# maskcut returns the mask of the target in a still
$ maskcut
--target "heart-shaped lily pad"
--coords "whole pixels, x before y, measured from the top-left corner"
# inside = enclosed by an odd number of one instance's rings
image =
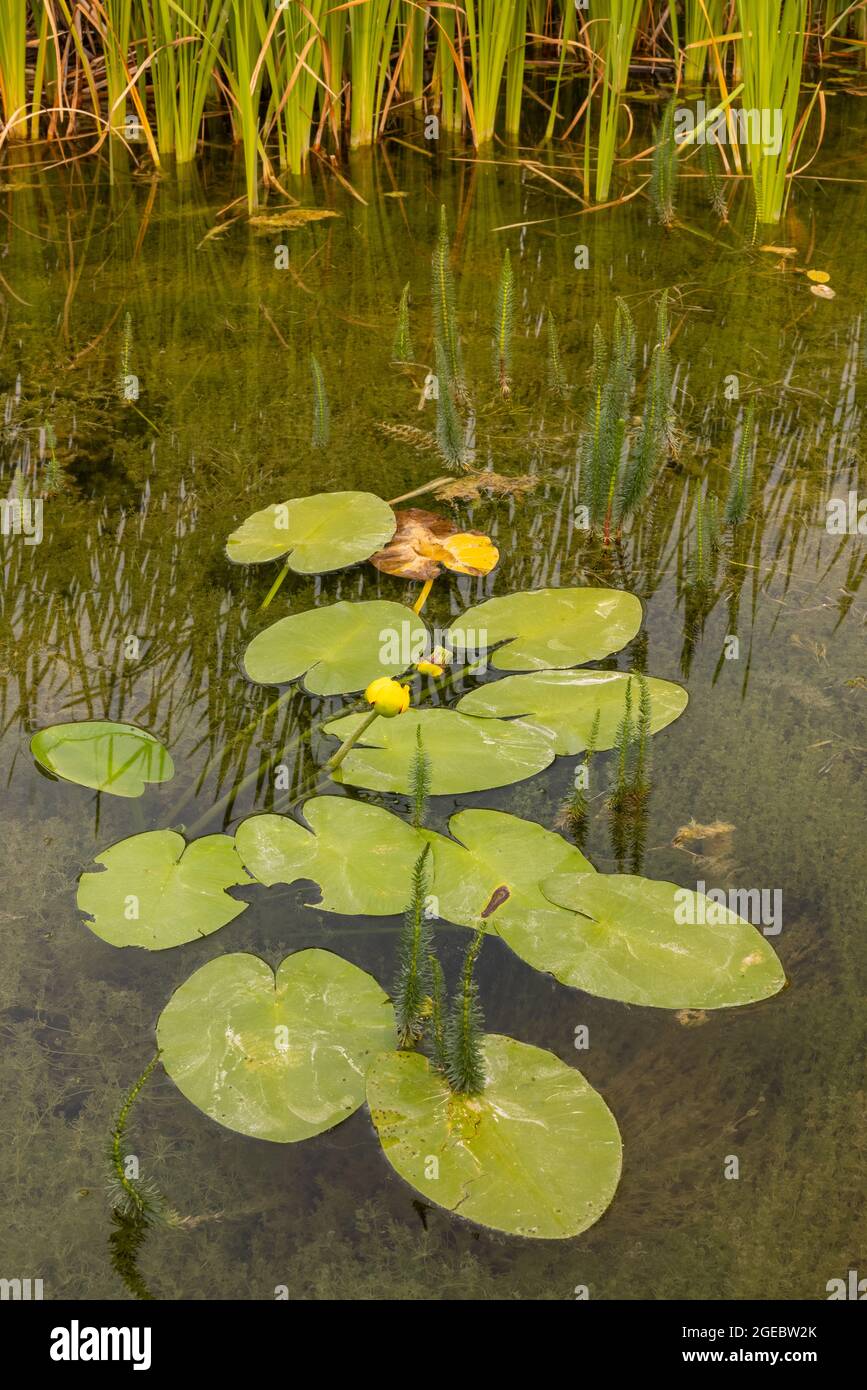
[[[485,1226],[523,1237],[561,1239],[576,1236],[597,1221],[613,1199],[621,1173],[622,1149],[617,1123],[604,1101],[579,1072],[548,1052],[501,1035],[486,1035],[483,1046],[488,1085],[479,1096],[456,1096],[426,1058],[414,1052],[390,1052],[377,1058],[370,1069],[367,1084],[368,1104],[388,1162],[411,1186],[431,1202]]]
[[[412,869],[425,843],[418,832],[398,817],[378,807],[335,796],[312,798],[302,808],[310,830],[289,818],[273,814],[256,815],[244,821],[237,829],[236,842],[241,859],[251,873],[265,885],[311,880],[322,889],[321,910],[350,915],[394,915],[406,909]]]
[[[454,840],[422,831],[431,842],[433,871],[431,891],[436,898],[438,916],[450,922],[474,928],[479,925],[479,915],[497,888],[507,888],[509,894],[484,922],[487,931],[500,934],[513,923],[542,937],[562,912],[541,893],[539,880],[557,873],[593,873],[591,863],[561,836],[532,821],[489,809],[467,809],[451,817],[448,829]]]
[[[394,513],[387,503],[371,493],[345,491],[317,494],[272,505],[251,515],[228,538],[226,549],[229,560],[242,564],[255,564],[286,557],[286,563],[294,572],[306,574],[329,572],[367,559],[384,545],[394,533],[396,524]]]
[[[365,1075],[372,1056],[394,1043],[393,1010],[374,978],[328,950],[308,949],[284,958],[276,973],[262,960],[249,954],[226,954],[205,964],[177,989],[160,1016],[156,1034],[164,1067],[184,1095],[218,1123],[247,1135],[283,1143],[301,1141],[331,1128],[352,1114],[365,1099]]]
[[[172,757],[155,736],[136,726],[105,721],[81,721],[50,726],[36,733],[31,739],[30,748],[35,760],[52,775],[75,784],[129,798],[141,796],[147,784],[165,782],[174,776]]]
[[[335,774],[335,780],[380,791],[407,793],[411,791],[411,766],[416,746],[416,728],[420,726],[425,750],[431,766],[431,794],[446,795],[506,786],[536,774],[553,762],[554,754],[549,737],[520,721],[474,719],[452,710],[410,710],[396,718],[376,720],[346,756]],[[351,715],[335,719],[325,726],[325,732],[343,741],[357,730],[366,715]]]
[[[691,1008],[712,1009],[752,1003],[777,993],[787,983],[781,963],[766,939],[748,922],[699,893],[633,875],[559,874],[542,881],[542,890],[551,901],[574,914],[571,929],[559,927],[534,941],[525,934],[518,954],[537,968],[550,971],[558,980],[593,994],[630,1003],[673,1009]]]
[[[86,924],[97,936],[115,946],[138,946],[150,950],[166,949],[206,936],[235,919],[248,905],[229,896],[226,889],[254,882],[243,868],[231,836],[212,834],[186,845],[183,836],[169,829],[135,834],[97,855],[95,862],[105,869],[83,873],[79,883],[76,905],[93,919]]]
[[[596,750],[610,749],[615,745],[618,726],[624,715],[626,687],[632,678],[632,715],[636,718],[638,697],[636,677],[616,671],[567,671],[549,670],[508,677],[483,685],[465,695],[456,706],[459,711],[468,715],[506,718],[520,715],[523,723],[537,729],[551,739],[556,753],[560,755],[576,754],[586,749],[596,713],[600,715]],[[647,676],[646,681],[651,703],[651,732],[656,733],[679,717],[689,701],[686,691],[678,684]]]
[[[309,693],[324,696],[361,690],[378,677],[400,675],[424,652],[428,636],[425,623],[402,604],[378,600],[354,603],[344,601],[284,617],[257,635],[247,647],[243,663],[249,679],[262,684],[283,684],[304,675],[304,686]]]
[[[489,648],[506,641],[490,658],[490,663],[498,670],[525,671],[571,667],[602,658],[623,648],[639,631],[642,619],[641,602],[630,593],[598,588],[538,589],[494,598],[468,609],[450,629],[450,644],[458,650]]]

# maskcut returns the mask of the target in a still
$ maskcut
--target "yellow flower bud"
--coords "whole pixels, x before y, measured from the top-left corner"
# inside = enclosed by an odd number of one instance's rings
[[[390,718],[405,712],[410,703],[409,687],[400,684],[392,678],[382,677],[372,682],[365,691],[365,698],[372,706],[378,716]]]
[[[443,674],[443,667],[431,661],[422,660],[416,663],[416,670],[422,674],[437,677]]]

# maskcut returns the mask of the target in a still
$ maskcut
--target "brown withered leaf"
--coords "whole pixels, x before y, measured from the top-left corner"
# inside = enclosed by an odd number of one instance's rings
[[[510,495],[521,496],[535,489],[542,481],[542,477],[530,475],[506,476],[491,471],[458,478],[435,489],[436,496],[443,500],[456,501],[477,501],[483,492],[505,496]]]
[[[265,229],[296,229],[310,222],[339,216],[336,211],[320,208],[291,207],[277,210],[270,213],[265,212],[251,216],[248,220],[252,226]]]
[[[383,572],[409,579],[426,581],[435,578],[445,568],[460,573],[475,576],[488,574],[499,560],[499,552],[487,536],[479,532],[463,532],[448,519],[426,511],[412,508],[395,512],[397,527],[394,537],[385,547],[371,557],[371,563]]]
[[[681,827],[677,830],[672,842],[673,847],[682,848],[694,842],[703,842],[721,837],[732,837],[736,828],[733,824],[717,821],[707,824],[701,824],[692,819],[688,824]]]

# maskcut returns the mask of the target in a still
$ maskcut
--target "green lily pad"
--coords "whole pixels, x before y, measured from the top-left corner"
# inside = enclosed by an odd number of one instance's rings
[[[410,793],[410,769],[416,746],[416,727],[421,728],[425,752],[431,763],[431,794],[446,795],[506,786],[534,775],[552,763],[555,756],[548,736],[522,722],[472,718],[452,710],[410,710],[396,717],[376,720],[347,755],[333,776],[337,781],[380,791]],[[367,716],[353,715],[336,718],[325,726],[325,732],[343,741],[356,730]]]
[[[622,649],[639,631],[642,620],[641,602],[632,593],[597,588],[538,589],[494,598],[467,610],[459,621],[450,628],[450,645],[476,651],[506,641],[490,658],[490,664],[498,670],[527,671],[576,666],[592,660],[599,660]]]
[[[168,752],[155,736],[136,726],[105,721],[81,721],[54,725],[39,731],[31,738],[30,747],[35,760],[51,774],[65,781],[128,798],[142,796],[146,784],[166,782],[174,776],[174,765]]]
[[[221,956],[204,965],[176,990],[161,1014],[156,1030],[163,1065],[185,1097],[220,1124],[246,1135],[282,1143],[298,1142],[331,1128],[352,1114],[364,1101],[366,1072],[371,1058],[394,1041],[393,1011],[384,992],[371,976],[328,950],[308,949],[286,957],[275,973],[261,958],[241,953]]]
[[[541,882],[543,892],[552,902],[574,914],[571,926],[521,943],[520,955],[537,968],[550,971],[558,980],[596,995],[630,1003],[673,1009],[691,1008],[710,1009],[748,1004],[775,995],[787,982],[781,963],[766,939],[750,923],[699,894],[672,884],[631,875],[559,874]],[[722,920],[712,925],[707,920],[710,910]]]
[[[595,715],[599,710],[600,722],[596,746],[599,751],[615,746],[618,725],[623,717],[629,674],[615,671],[562,671],[550,670],[508,677],[483,685],[465,695],[457,705],[458,711],[473,716],[506,718],[520,715],[523,723],[538,730],[551,740],[558,755],[573,755],[586,749]],[[687,692],[677,684],[648,676],[647,683],[651,701],[651,732],[656,733],[679,717],[688,703]],[[633,717],[637,717],[638,701],[637,680],[633,677],[632,690]]]
[[[369,492],[344,491],[318,494],[271,505],[249,516],[228,538],[226,549],[230,561],[242,564],[257,564],[285,557],[289,568],[298,573],[308,574],[329,572],[367,559],[392,538],[396,528],[395,515],[387,503]]]
[[[436,896],[438,915],[449,922],[474,928],[479,925],[479,916],[498,887],[508,888],[508,898],[483,922],[487,932],[504,934],[505,927],[522,927],[542,937],[563,913],[542,894],[538,881],[557,873],[593,873],[593,867],[581,853],[558,834],[532,822],[501,812],[484,809],[467,809],[453,816],[448,824],[453,840],[422,831],[431,842],[433,870],[431,892]]]
[[[242,861],[255,878],[266,885],[313,880],[322,890],[321,910],[349,915],[393,915],[405,911],[413,867],[425,843],[418,832],[395,815],[378,807],[333,796],[312,798],[302,809],[310,829],[282,815],[262,814],[248,818],[236,829],[236,844]]]
[[[617,1123],[604,1101],[579,1072],[548,1052],[501,1035],[487,1035],[483,1044],[488,1079],[485,1091],[477,1097],[456,1096],[426,1058],[414,1052],[390,1052],[375,1059],[367,1077],[367,1101],[388,1162],[411,1186],[431,1202],[485,1226],[523,1237],[562,1239],[578,1235],[599,1219],[612,1201],[621,1173],[622,1149]]]
[[[76,905],[93,919],[86,924],[97,936],[115,946],[139,946],[151,951],[170,948],[211,934],[240,915],[249,904],[231,898],[225,890],[255,881],[243,869],[231,836],[212,834],[186,845],[183,836],[168,829],[135,834],[97,855],[94,862],[105,866],[102,871],[84,872],[79,883]]]
[[[361,690],[377,677],[394,677],[406,671],[416,651],[421,655],[428,637],[425,623],[402,604],[376,600],[356,603],[342,602],[284,617],[257,635],[248,646],[243,660],[247,676],[258,684],[283,684],[304,675],[304,686],[309,693],[324,696]]]

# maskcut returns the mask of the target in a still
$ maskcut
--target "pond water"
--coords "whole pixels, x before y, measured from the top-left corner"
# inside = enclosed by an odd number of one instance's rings
[[[473,406],[475,466],[539,479],[533,491],[456,504],[461,523],[492,535],[502,559],[489,577],[438,580],[424,613],[440,628],[479,598],[547,585],[602,584],[632,590],[646,606],[643,634],[608,664],[684,683],[689,709],[653,741],[653,793],[638,862],[651,878],[782,890],[783,930],[773,941],[791,985],[762,1004],[692,1017],[592,998],[533,971],[496,938],[485,943],[478,972],[487,1027],[533,1043],[580,1067],[616,1114],[624,1142],[624,1177],[610,1211],[577,1240],[538,1243],[491,1233],[421,1203],[384,1161],[365,1110],[307,1144],[273,1145],[222,1129],[188,1103],[159,1067],[132,1115],[131,1138],[144,1169],[188,1222],[150,1232],[138,1268],[155,1298],[176,1299],[336,1298],[569,1299],[584,1284],[593,1298],[824,1298],[826,1282],[867,1258],[862,1172],[867,1142],[864,887],[867,670],[864,537],[826,530],[827,500],[858,492],[867,386],[865,166],[824,147],[815,178],[800,182],[786,221],[761,240],[796,249],[795,257],[755,250],[749,187],[737,186],[726,226],[701,199],[699,180],[682,180],[678,227],[660,230],[645,195],[594,215],[514,156],[485,163],[390,143],[382,154],[353,158],[346,173],[361,200],[328,176],[296,192],[337,216],[284,230],[233,221],[241,171],[225,152],[178,180],[92,165],[8,171],[1,200],[3,495],[31,486],[53,429],[64,485],[45,500],[42,543],[5,536],[0,648],[4,854],[0,965],[2,1273],[43,1278],[47,1298],[129,1298],[111,1260],[105,1150],[121,1098],[154,1052],[154,1024],[170,993],[204,962],[229,951],[254,951],[275,966],[288,952],[320,944],[391,984],[399,919],[353,920],[318,912],[314,886],[237,890],[251,905],[236,921],[203,941],[158,953],[113,948],[88,931],[75,908],[75,879],[105,847],[142,828],[232,829],[250,811],[299,802],[333,745],[309,726],[342,703],[297,694],[257,725],[276,691],[248,683],[239,664],[249,639],[278,616],[349,597],[408,599],[408,585],[365,565],[314,580],[291,575],[266,615],[257,609],[277,571],[228,564],[224,539],[251,511],[290,496],[352,487],[396,499],[444,472],[427,440],[435,407],[421,398],[430,348],[429,260],[443,203],[452,231],[459,315]],[[680,447],[636,520],[608,547],[575,525],[575,450],[595,322],[611,332],[616,295],[626,298],[646,343],[662,288],[670,292]],[[130,802],[45,778],[27,748],[36,728],[80,718],[140,723],[171,748],[177,776]],[[754,394],[760,422],[753,515],[726,547],[705,591],[692,584],[696,488],[705,477],[723,498],[745,401]],[[441,830],[459,805],[494,806],[556,828],[575,762],[559,758],[547,772],[505,790],[432,801],[430,823]],[[501,255],[510,246],[516,286],[513,398],[502,401],[492,367],[491,326]],[[603,793],[612,755],[600,755],[585,849],[600,871],[618,867]],[[571,398],[559,402],[546,388],[545,308],[555,311]],[[401,288],[410,281],[417,368],[389,362]],[[312,449],[314,351],[331,402],[329,447]],[[836,116],[847,149],[864,151],[864,121],[856,106]],[[443,926],[437,933],[447,971],[455,971],[467,933]],[[836,299],[813,296],[803,267],[829,271]],[[285,746],[291,793],[276,790],[270,764]],[[138,377],[137,399],[121,400],[119,373]],[[679,836],[692,821],[729,831]],[[575,1052],[578,1026],[589,1028],[589,1050]]]

